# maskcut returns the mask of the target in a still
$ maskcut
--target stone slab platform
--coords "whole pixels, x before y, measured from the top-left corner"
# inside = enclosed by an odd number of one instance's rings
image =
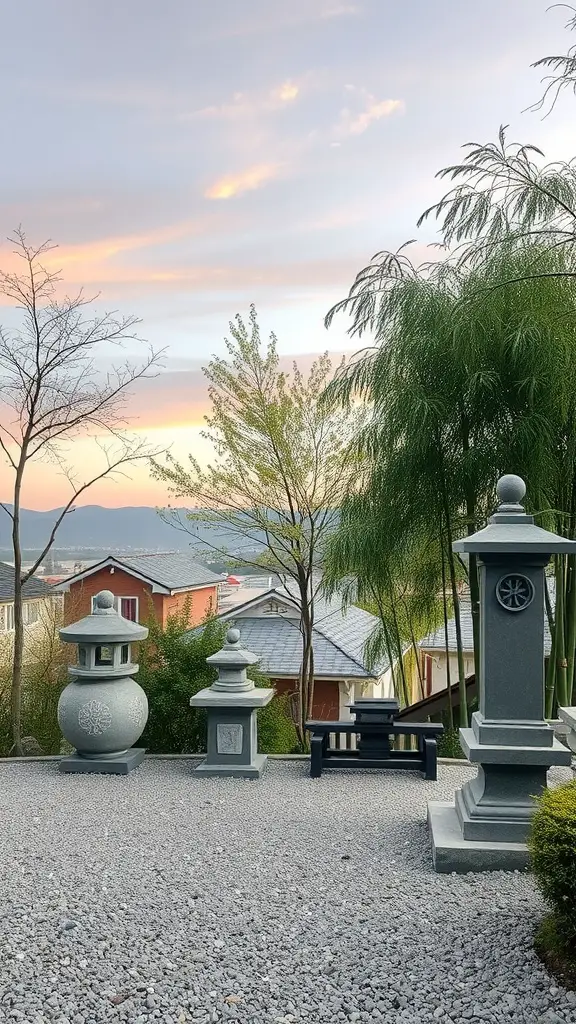
[[[444,802],[429,802],[428,807],[428,825],[431,837],[434,868],[439,873],[455,873],[526,870],[530,863],[529,851],[525,844],[517,843],[496,843],[465,840],[462,835],[460,824],[454,803]]]
[[[261,777],[267,762],[267,756],[259,753],[251,764],[224,765],[209,764],[204,761],[194,769],[194,774],[201,775],[208,777],[229,777],[251,779],[257,779]]]
[[[80,773],[126,775],[141,764],[146,753],[146,748],[132,748],[125,754],[112,759],[101,758],[91,759],[83,757],[76,753],[62,759],[59,765],[59,771],[67,773]]]

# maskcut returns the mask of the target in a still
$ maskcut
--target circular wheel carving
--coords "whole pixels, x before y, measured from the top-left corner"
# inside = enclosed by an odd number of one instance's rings
[[[527,577],[523,575],[514,573],[506,575],[499,580],[496,586],[496,597],[500,605],[507,610],[512,612],[521,611],[528,607],[532,602],[534,598],[534,587],[532,581]]]

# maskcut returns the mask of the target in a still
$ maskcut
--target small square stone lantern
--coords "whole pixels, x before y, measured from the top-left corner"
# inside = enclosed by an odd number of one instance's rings
[[[460,730],[461,745],[468,759],[479,767],[477,776],[455,793],[455,803],[432,802],[428,806],[428,820],[431,833],[434,864],[438,872],[524,869],[530,862],[526,844],[535,807],[534,799],[547,785],[547,770],[554,765],[570,765],[570,752],[555,737],[553,727],[544,720],[544,663],[545,567],[553,554],[576,554],[576,543],[539,528],[521,505],[526,489],[523,479],[508,474],[499,480],[496,491],[501,504],[484,529],[453,544],[454,551],[477,554],[480,580],[480,634],[479,711],[472,716],[471,728]]]
[[[206,659],[208,664],[216,666],[218,677],[211,687],[205,688],[190,699],[190,706],[206,708],[207,714],[207,755],[203,762],[195,769],[197,773],[210,776],[227,776],[245,778],[260,778],[268,758],[257,751],[257,709],[265,706],[271,701],[275,691],[271,688],[256,688],[247,675],[247,667],[258,663],[259,657],[241,647],[240,630],[233,628],[228,631],[225,644],[222,650]]]
[[[72,680],[61,694],[58,706],[58,721],[64,737],[76,748],[76,753],[61,760],[59,769],[64,772],[94,772],[112,774],[126,774],[141,763],[146,750],[133,746],[144,730],[148,716],[147,696],[134,678],[139,666],[131,661],[131,643],[147,638],[148,628],[119,616],[114,607],[114,594],[103,590],[94,599],[94,609],[91,615],[58,631],[62,641],[78,645],[78,662],[67,670]]]

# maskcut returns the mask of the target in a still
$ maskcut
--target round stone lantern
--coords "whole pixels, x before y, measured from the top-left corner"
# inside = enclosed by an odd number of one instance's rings
[[[76,753],[60,761],[60,770],[66,772],[95,772],[113,774],[126,774],[143,760],[145,749],[133,747],[145,728],[148,716],[147,696],[134,678],[139,666],[131,661],[131,643],[147,638],[148,628],[119,616],[114,607],[115,596],[109,591],[101,591],[94,599],[94,611],[79,621],[59,630],[61,640],[78,646],[78,662],[67,670],[72,679],[61,695],[58,706],[58,721],[64,737],[76,748]]]

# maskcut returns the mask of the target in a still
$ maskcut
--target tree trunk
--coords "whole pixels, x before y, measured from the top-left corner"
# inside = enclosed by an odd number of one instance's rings
[[[556,555],[555,559],[556,591],[555,625],[556,643],[555,661],[556,665],[556,702],[560,705],[567,705],[567,665],[565,635],[565,586],[564,557]]]
[[[574,690],[574,674],[576,643],[576,557],[570,554],[567,558],[567,585],[566,608],[566,636],[567,678],[566,696],[568,704],[572,704],[572,697]]]
[[[460,704],[459,713],[459,724],[461,728],[466,728],[468,724],[467,696],[460,613],[460,603],[457,585],[454,553],[452,547],[452,537],[451,518],[447,495],[444,488],[442,492],[447,535],[446,550],[454,611],[455,627],[457,648],[458,680]]]
[[[443,599],[443,611],[445,640],[446,662],[446,672],[448,711],[448,727],[451,732],[454,730],[454,715],[452,703],[452,693],[448,628],[448,614],[446,594],[446,574],[444,556],[444,549],[442,539],[441,542],[441,560]],[[478,679],[476,684],[479,685]]]
[[[474,666],[476,679],[479,681],[480,675],[480,597],[478,571],[477,554],[469,553],[468,576],[470,595],[474,652]]]
[[[313,613],[313,600],[309,592],[310,583],[304,575],[299,581],[301,611],[302,657],[301,668],[299,677],[298,718],[296,725],[299,743],[303,752],[307,752],[309,748],[309,737],[305,727],[306,721],[312,717],[314,697]]]
[[[12,539],[14,563],[14,640],[11,695],[11,720],[13,744],[13,750],[16,756],[23,756],[21,716],[22,698],[24,633],[22,607],[22,565],[20,541],[20,501],[22,477],[24,464],[21,460],[16,473],[14,495],[12,531]]]
[[[411,702],[411,694],[408,693],[408,687],[403,656],[402,641],[396,610],[394,598],[391,603],[392,614],[394,623],[394,637],[396,652],[396,656],[399,670],[402,693],[397,695],[401,706],[408,706]]]

